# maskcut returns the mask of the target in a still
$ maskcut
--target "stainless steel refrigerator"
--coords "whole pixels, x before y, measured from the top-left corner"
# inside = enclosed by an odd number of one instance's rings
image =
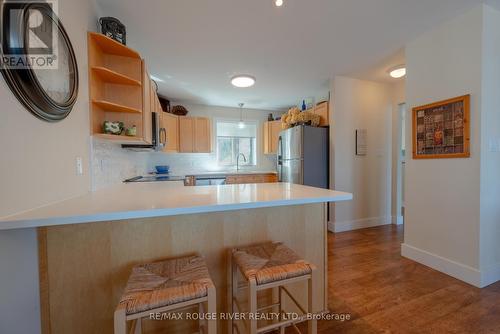
[[[297,126],[280,132],[278,145],[277,162],[278,175],[279,181],[300,184],[322,188],[329,188],[329,129],[309,126]]]

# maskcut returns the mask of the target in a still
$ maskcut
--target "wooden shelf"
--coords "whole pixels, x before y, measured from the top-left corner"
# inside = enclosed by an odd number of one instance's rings
[[[131,143],[143,143],[143,139],[139,137],[130,136],[122,135],[117,135],[98,133],[94,133],[93,136],[97,138],[109,140],[124,142]]]
[[[104,53],[116,55],[126,57],[141,59],[140,54],[134,50],[133,50],[122,44],[106,36],[99,33],[91,32],[90,36],[96,43],[101,49]]]
[[[140,81],[129,77],[109,69],[101,66],[95,66],[91,69],[105,82],[125,85],[140,86],[142,85]]]
[[[134,113],[139,113],[143,112],[139,109],[134,108],[114,103],[102,100],[92,100],[92,103],[104,109],[104,111],[109,112],[115,112]]]

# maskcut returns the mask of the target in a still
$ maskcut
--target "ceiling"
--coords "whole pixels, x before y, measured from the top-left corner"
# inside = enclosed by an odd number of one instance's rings
[[[444,20],[454,17],[482,1],[476,0],[286,0],[283,7],[275,7],[273,0],[98,0],[102,16],[115,16],[127,26],[127,45],[140,51],[147,62],[151,74],[164,80],[158,84],[160,93],[172,100],[203,104],[233,107],[243,101],[248,108],[267,109],[283,109],[295,104],[307,97],[314,97],[318,100],[328,96],[330,78],[336,75],[349,75],[374,80],[388,81],[383,69],[404,62],[404,44]],[[245,89],[232,87],[229,79],[236,74],[251,74],[258,80],[254,87]]]

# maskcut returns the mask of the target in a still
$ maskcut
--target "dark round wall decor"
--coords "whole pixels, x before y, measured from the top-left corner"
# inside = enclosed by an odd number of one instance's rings
[[[76,101],[78,90],[78,72],[75,54],[68,36],[59,19],[52,9],[51,5],[45,2],[10,2],[1,1],[2,37],[2,73],[8,85],[20,102],[37,117],[48,122],[55,122],[64,119],[71,111]]]

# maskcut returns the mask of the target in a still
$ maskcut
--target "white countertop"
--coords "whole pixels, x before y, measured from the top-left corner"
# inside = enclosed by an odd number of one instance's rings
[[[121,184],[87,194],[50,205],[14,215],[0,218],[0,230],[59,225],[142,218],[224,211],[279,206],[351,200],[353,194],[342,192],[286,183],[268,183],[185,187],[181,182],[173,181],[169,182],[135,183]]]

